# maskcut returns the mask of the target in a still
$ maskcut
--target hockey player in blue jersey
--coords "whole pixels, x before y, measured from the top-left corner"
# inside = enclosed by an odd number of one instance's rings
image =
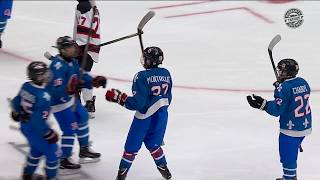
[[[6,27],[8,19],[12,18],[11,17],[11,14],[13,1],[11,0],[0,0],[0,49],[2,46],[2,42],[1,37]]]
[[[280,121],[279,150],[280,158],[283,168],[283,177],[276,180],[297,180],[297,164],[298,150],[302,142],[307,135],[311,134],[312,126],[312,119],[311,110],[309,104],[309,99],[311,90],[307,81],[300,77],[296,77],[299,70],[298,63],[292,59],[283,59],[278,63],[277,68],[280,82],[275,82],[274,100],[268,101],[259,96],[254,95],[246,97],[251,107],[266,111],[269,114],[276,117],[280,116]]]
[[[50,111],[50,96],[45,87],[46,83],[48,83],[50,75],[49,69],[45,63],[37,61],[30,63],[27,69],[27,74],[30,81],[23,84],[17,96],[11,101],[12,111],[11,115],[14,120],[20,123],[20,128],[22,133],[26,138],[30,147],[30,151],[26,159],[26,164],[23,170],[23,175],[22,179],[25,180],[43,179],[52,180],[56,179],[57,173],[57,169],[59,166],[59,156],[61,151],[57,144],[58,139],[58,135],[54,130],[50,128],[46,122]],[[42,156],[45,156],[46,160],[46,165],[45,170],[46,174],[45,178],[34,173]]]
[[[71,159],[74,142],[75,138],[77,137],[80,147],[79,155],[80,159],[80,163],[94,162],[99,160],[100,154],[93,151],[89,146],[89,134],[88,113],[84,106],[81,103],[77,95],[79,90],[83,87],[90,88],[94,85],[96,87],[105,86],[106,81],[104,77],[100,76],[93,78],[87,74],[83,74],[80,78],[80,68],[77,59],[73,58],[77,56],[77,45],[75,41],[68,36],[64,36],[57,39],[56,47],[59,51],[59,54],[51,58],[52,61],[50,66],[53,76],[48,88],[52,98],[52,111],[63,133],[61,139],[61,143],[62,155],[60,165],[60,169],[79,169],[81,164],[74,163]]]
[[[168,112],[167,110],[171,102],[172,96],[171,92],[172,86],[172,80],[169,72],[167,69],[158,67],[158,65],[162,64],[163,58],[163,53],[159,47],[149,47],[144,50],[141,60],[142,65],[146,70],[138,72],[135,76],[133,80],[132,90],[133,96],[129,96],[116,89],[111,89],[106,92],[106,100],[117,103],[130,110],[135,110],[136,112],[127,137],[125,148],[119,168],[117,180],[124,180],[143,142],[150,152],[160,173],[166,179],[171,179],[171,174],[167,166],[166,158],[161,147],[166,129],[168,117]]]

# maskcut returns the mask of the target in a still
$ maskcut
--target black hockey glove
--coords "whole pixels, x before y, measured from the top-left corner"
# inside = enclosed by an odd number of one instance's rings
[[[11,113],[11,117],[14,121],[19,122],[27,122],[31,117],[31,115],[23,110],[20,111],[22,112],[16,112],[12,111]]]
[[[58,135],[54,130],[50,129],[49,132],[44,135],[43,138],[48,141],[49,144],[53,144],[57,142],[59,140],[59,136]]]
[[[265,108],[267,101],[261,97],[259,96],[257,96],[253,94],[254,95],[250,96],[248,94],[247,99],[247,100],[250,106],[257,109],[264,110],[265,110]]]
[[[92,83],[93,87],[97,88],[101,87],[105,88],[107,83],[107,81],[106,77],[102,76],[95,76],[97,77],[93,78]]]

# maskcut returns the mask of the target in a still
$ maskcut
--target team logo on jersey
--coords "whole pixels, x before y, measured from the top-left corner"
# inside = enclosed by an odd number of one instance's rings
[[[47,92],[44,92],[44,94],[43,98],[44,98],[48,101],[50,101],[51,97]]]
[[[62,66],[61,62],[58,62],[53,66],[57,69],[55,70],[59,70]]]
[[[287,26],[291,28],[297,28],[303,24],[304,20],[303,18],[304,16],[301,10],[296,8],[292,8],[288,10],[287,10],[284,16],[284,19]]]

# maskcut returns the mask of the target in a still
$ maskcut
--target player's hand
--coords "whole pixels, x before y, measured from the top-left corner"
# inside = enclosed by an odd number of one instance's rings
[[[250,106],[257,109],[264,110],[265,110],[265,108],[267,101],[261,97],[260,96],[256,96],[254,93],[252,96],[248,95],[247,98],[247,100]]]
[[[78,91],[82,88],[83,84],[84,83],[80,80],[79,80],[77,76],[72,76],[68,83],[67,88],[67,90],[66,90],[69,95],[70,93],[70,95],[78,93]]]
[[[11,117],[14,121],[19,122],[20,122],[19,115],[19,113],[17,112],[12,111],[11,113]]]
[[[101,85],[104,89],[106,87],[107,81],[106,77],[102,76],[95,76],[97,77],[93,78],[92,83],[93,86],[97,88],[101,87]]]
[[[124,105],[127,98],[128,97],[127,94],[123,93],[117,89],[110,89],[109,91],[108,89],[105,95],[106,100],[111,102],[115,102],[121,105],[122,106]]]
[[[47,133],[42,137],[47,141],[48,141],[49,144],[53,144],[56,143],[59,139],[59,137],[57,133],[52,129],[50,129],[48,133]]]
[[[27,122],[31,117],[31,115],[23,110],[20,111],[22,112],[18,112],[12,111],[11,113],[11,117],[14,121],[19,122]]]

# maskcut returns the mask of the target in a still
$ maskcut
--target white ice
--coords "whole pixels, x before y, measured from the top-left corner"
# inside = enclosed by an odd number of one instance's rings
[[[155,45],[161,47],[165,53],[164,66],[171,70],[175,85],[194,87],[203,87],[204,89],[173,88],[174,97],[170,110],[164,149],[174,180],[271,180],[282,175],[278,154],[278,119],[248,107],[245,96],[251,92],[245,90],[271,90],[269,93],[259,93],[264,97],[271,100],[274,76],[266,49],[270,40],[277,34],[282,34],[282,41],[274,48],[274,57],[276,61],[282,58],[291,57],[297,59],[300,64],[300,75],[306,78],[315,91],[311,97],[311,106],[313,114],[313,134],[305,139],[303,145],[305,152],[299,155],[298,175],[300,180],[319,180],[320,146],[320,105],[319,62],[320,3],[315,1],[298,1],[281,4],[249,1],[239,2],[214,1],[214,2],[156,10],[156,17],[147,24],[143,35],[145,46]],[[0,52],[0,117],[1,121],[0,154],[0,180],[17,179],[20,175],[24,161],[24,156],[7,143],[13,142],[22,144],[26,142],[22,135],[16,131],[9,130],[8,126],[13,123],[10,119],[6,98],[15,96],[21,84],[26,80],[25,69],[28,63],[20,57],[48,62],[43,56],[44,51],[57,52],[52,47],[57,37],[64,35],[72,35],[73,30],[74,10],[76,2],[68,1],[57,2],[53,1],[15,1],[12,17],[3,36],[4,52]],[[89,120],[94,148],[103,154],[101,162],[82,166],[82,170],[91,180],[108,180],[115,179],[125,140],[134,113],[114,104],[109,103],[104,100],[105,89],[99,89],[94,92],[97,96],[97,105],[96,119]],[[180,1],[141,1],[137,2],[113,1],[97,1],[101,16],[101,33],[103,42],[134,33],[139,20],[151,7],[185,3]],[[115,78],[131,80],[136,72],[142,69],[139,60],[141,54],[138,39],[134,38],[103,47],[101,51],[100,62],[94,66],[93,73]],[[128,175],[128,180],[161,180],[147,149],[143,146]],[[201,15],[176,18],[164,18],[165,16],[230,8],[247,7],[275,22],[268,23],[244,10],[227,11]],[[284,12],[293,7],[301,9],[304,14],[304,24],[295,30],[287,27],[284,22]],[[131,83],[109,80],[108,86],[130,93]],[[244,90],[239,92],[219,91],[209,88],[236,89]],[[77,146],[73,157],[77,158]],[[55,122],[53,116],[50,121]],[[43,173],[41,167],[38,172]]]

